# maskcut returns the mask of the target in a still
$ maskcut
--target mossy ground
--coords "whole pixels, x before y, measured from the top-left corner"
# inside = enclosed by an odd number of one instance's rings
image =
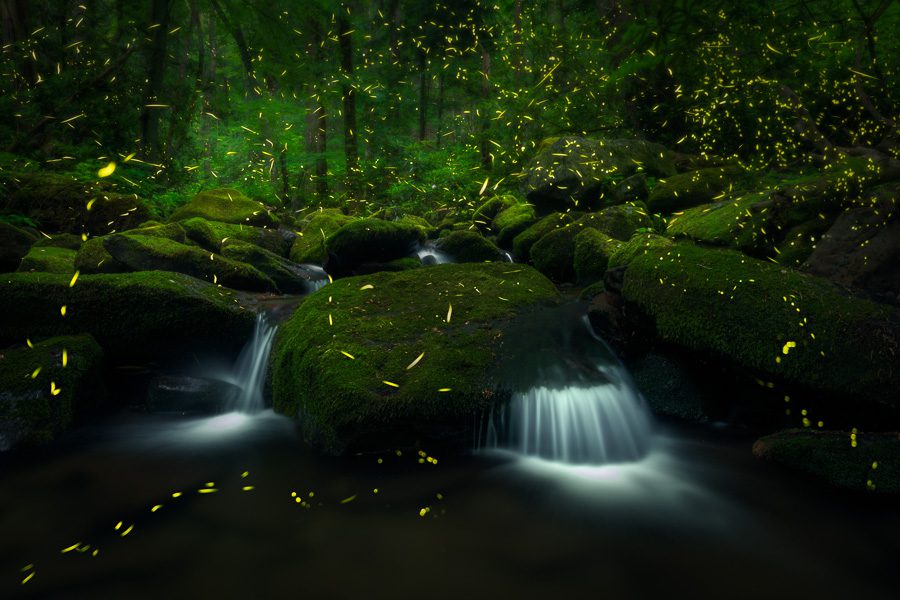
[[[664,243],[652,243],[641,252],[630,252],[622,293],[624,300],[654,319],[658,335],[665,341],[722,357],[769,377],[852,402],[882,402],[896,408],[899,404],[894,391],[900,388],[900,370],[895,368],[900,323],[896,309],[846,295],[832,283],[726,249],[707,249],[685,242],[669,246]]]
[[[274,408],[282,414],[301,417],[306,436],[333,453],[355,448],[415,443],[419,439],[457,435],[456,426],[490,404],[497,387],[491,376],[503,323],[528,306],[555,301],[558,293],[552,284],[528,266],[495,263],[481,264],[443,265],[395,274],[381,273],[339,280],[308,297],[280,330],[274,347],[271,372]],[[424,355],[416,366],[407,368],[423,351]]]

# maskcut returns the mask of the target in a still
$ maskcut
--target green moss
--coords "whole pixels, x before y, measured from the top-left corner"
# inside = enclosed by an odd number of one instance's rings
[[[472,216],[472,221],[477,224],[483,227],[488,226],[495,217],[501,212],[521,202],[513,195],[500,195],[491,197],[476,209]]]
[[[51,247],[64,248],[77,251],[81,246],[83,242],[81,235],[66,233],[57,233],[41,238],[33,245],[37,247]]]
[[[853,490],[900,494],[900,435],[893,433],[856,433],[856,447],[851,446],[851,432],[823,431],[798,429],[784,431],[761,438],[753,445],[753,452],[758,458],[804,472],[835,486]]]
[[[291,246],[292,241],[277,230],[241,224],[233,224],[207,220],[199,217],[183,220],[180,225],[184,230],[187,238],[210,252],[221,252],[223,241],[230,240],[237,240],[258,246],[283,257],[287,256]]]
[[[744,177],[744,171],[740,167],[730,167],[708,168],[673,175],[658,182],[649,195],[647,203],[649,210],[653,212],[666,214],[712,201],[714,197],[731,188],[741,184]]]
[[[895,309],[843,294],[841,290],[825,280],[803,274],[729,250],[701,248],[691,243],[665,244],[653,243],[643,252],[632,257],[625,272],[622,294],[625,301],[653,319],[662,340],[724,359],[754,371],[762,377],[791,384],[835,398],[852,399],[862,406],[866,402],[883,402],[897,407],[896,389],[900,386],[900,370],[880,367],[879,362],[892,356],[900,337],[899,317]]]
[[[31,347],[23,346],[0,351],[0,420],[15,432],[15,439],[5,440],[0,436],[0,448],[17,443],[38,443],[50,441],[69,426],[78,415],[96,406],[101,399],[102,386],[100,376],[103,353],[96,341],[89,335],[56,337],[35,343]],[[66,357],[66,363],[63,367],[63,351]]]
[[[117,234],[105,237],[104,247],[115,260],[135,271],[151,271],[156,270],[178,272],[236,289],[255,291],[276,291],[277,287],[271,279],[253,266],[210,253],[199,248],[178,243],[169,239],[149,236],[125,234]]]
[[[299,266],[276,254],[258,246],[237,240],[227,240],[222,246],[222,256],[237,263],[250,265],[269,277],[282,293],[303,293],[309,290],[308,278],[309,274]]]
[[[0,343],[19,343],[26,338],[87,332],[93,335],[112,359],[119,362],[166,356],[172,352],[190,348],[198,352],[205,348],[240,348],[252,330],[255,316],[241,308],[233,292],[179,273],[153,271],[121,274],[81,275],[74,286],[70,287],[70,275],[35,273],[14,273],[0,277],[4,292],[0,297]],[[61,315],[61,306],[66,306],[66,315]]]
[[[488,406],[500,394],[491,372],[498,355],[502,323],[534,304],[556,301],[557,293],[552,284],[529,267],[497,263],[444,265],[400,273],[382,273],[340,280],[307,298],[279,331],[274,347],[271,372],[274,408],[280,413],[295,417],[300,415],[305,436],[330,452],[407,446],[419,440],[458,436],[474,414]],[[414,368],[407,368],[423,351],[425,355]],[[450,304],[453,308],[449,324],[446,318]],[[387,386],[383,381],[391,381],[400,387]]]
[[[30,247],[34,244],[37,239],[35,235],[28,231],[0,221],[0,272],[7,272],[16,270],[21,260],[29,251]]]
[[[636,234],[627,242],[610,255],[608,262],[607,269],[612,269],[627,265],[635,258],[644,254],[657,251],[661,249],[666,249],[672,246],[672,241],[667,238],[650,233]]]
[[[84,274],[111,273],[119,273],[126,272],[130,270],[127,266],[114,259],[105,248],[104,243],[105,237],[98,237],[94,238],[89,238],[79,249],[76,254],[75,261],[75,268]]]
[[[534,223],[536,219],[535,213],[533,207],[527,204],[517,204],[502,211],[495,217],[492,223],[492,229],[497,235],[496,239],[498,246],[511,250],[514,238],[524,231]]]
[[[474,262],[497,261],[506,261],[505,255],[491,242],[475,231],[455,231],[437,241],[436,248],[453,258],[454,262]]]
[[[623,241],[628,241],[636,230],[643,228],[649,228],[653,226],[653,220],[647,213],[646,206],[640,202],[635,202],[609,207],[597,212],[586,215],[578,219],[575,225],[581,228],[592,228],[602,232],[615,239]]]
[[[579,295],[579,299],[583,301],[591,301],[595,297],[601,294],[605,291],[605,286],[603,281],[598,281],[583,288]]]
[[[410,255],[418,245],[425,241],[425,236],[418,227],[398,222],[385,221],[380,219],[370,218],[352,221],[327,238],[325,245],[328,254],[327,269],[334,275],[344,275],[352,273],[357,267],[366,263],[382,263]]]
[[[769,209],[756,207],[771,195],[766,192],[756,192],[692,208],[672,217],[668,223],[666,234],[675,237],[684,237],[708,244],[726,246],[759,255],[769,253],[773,245],[774,227],[768,225]]]
[[[620,249],[624,244],[595,229],[589,228],[581,231],[575,236],[574,258],[573,262],[576,280],[581,284],[602,281],[608,265],[610,256]]]
[[[513,255],[520,259],[526,259],[530,256],[530,252],[533,245],[546,234],[554,230],[564,226],[572,222],[584,213],[554,213],[544,217],[532,225],[516,236],[513,240]]]
[[[261,203],[246,197],[240,191],[228,188],[203,191],[198,194],[187,203],[175,210],[169,220],[174,221],[185,220],[194,217],[201,217],[210,221],[261,226],[272,226],[277,224],[277,218]]]
[[[330,211],[323,211],[316,213],[309,219],[298,237],[294,239],[289,254],[290,259],[296,263],[304,263],[323,264],[327,258],[327,252],[325,248],[325,241],[328,237],[336,232],[343,226],[353,221],[353,217]]]
[[[38,247],[36,246],[31,248],[29,252],[22,260],[17,271],[22,272],[37,271],[51,273],[66,273],[70,274],[74,273],[76,251],[67,248],[53,247]]]

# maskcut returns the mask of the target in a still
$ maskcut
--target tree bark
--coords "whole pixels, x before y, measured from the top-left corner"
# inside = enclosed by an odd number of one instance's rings
[[[147,105],[159,103],[159,95],[162,90],[163,81],[165,72],[170,4],[170,0],[153,0],[151,10],[151,24],[156,26],[153,30],[153,35],[148,56],[148,79],[144,95],[144,105],[140,117],[140,124],[142,145],[145,155],[153,160],[161,155],[159,136],[159,126],[160,114],[158,108],[148,108]]]
[[[341,58],[341,66],[343,73],[342,93],[344,132],[344,145],[348,185],[350,189],[355,189],[358,182],[358,154],[357,131],[356,101],[353,77],[353,57],[352,34],[350,25],[344,13],[340,13],[339,22],[339,43]]]

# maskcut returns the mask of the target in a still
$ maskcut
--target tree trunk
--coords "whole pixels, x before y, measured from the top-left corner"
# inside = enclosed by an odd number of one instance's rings
[[[427,134],[427,113],[428,91],[429,82],[427,70],[427,55],[423,49],[419,49],[418,54],[419,79],[418,92],[418,141],[425,141]]]
[[[170,4],[169,0],[152,0],[151,24],[156,26],[153,30],[153,35],[148,56],[148,78],[144,96],[144,105],[140,117],[142,147],[146,156],[153,160],[160,156],[159,129],[160,109],[146,106],[158,103],[165,72]]]
[[[314,82],[311,87],[312,104],[307,120],[307,138],[316,156],[315,174],[313,179],[316,193],[321,199],[328,195],[327,160],[325,153],[327,146],[327,114],[322,97]],[[321,59],[322,32],[319,22],[314,18],[309,18],[308,27],[311,34],[311,43],[309,47],[309,58],[314,67],[314,74],[318,75],[318,65]],[[316,81],[319,77],[315,76],[312,81]]]
[[[437,148],[440,148],[442,143],[442,129],[444,106],[445,79],[443,69],[441,71],[438,78],[438,95],[436,113],[437,122],[436,133],[435,132]]]
[[[341,58],[341,66],[344,77],[342,88],[343,116],[344,126],[344,145],[348,187],[355,190],[358,182],[358,155],[357,132],[356,103],[353,75],[352,35],[350,25],[343,12],[339,18],[339,42]]]
[[[238,49],[241,61],[244,67],[246,80],[245,81],[247,95],[259,95],[256,84],[256,80],[252,63],[252,57],[241,27],[230,19],[222,7],[218,0],[210,0],[212,6],[218,17],[229,32],[235,42]]]
[[[0,0],[0,15],[2,15],[2,43],[4,47],[14,45],[23,44],[28,36],[28,2],[24,0]],[[13,53],[21,53],[21,57],[16,60],[18,73],[25,85],[29,87],[34,85],[36,81],[36,72],[30,56],[25,54],[23,48],[14,48]]]
[[[490,98],[491,88],[490,75],[491,77],[491,58],[490,54],[484,46],[482,46],[482,85],[481,89],[482,105],[486,112],[480,116],[480,137],[481,157],[482,167],[487,170],[492,169],[492,157],[490,151],[489,141],[487,137],[489,126],[489,119],[486,113],[487,102]]]

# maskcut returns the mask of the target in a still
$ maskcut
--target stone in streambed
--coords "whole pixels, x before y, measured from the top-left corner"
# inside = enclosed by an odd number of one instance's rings
[[[275,411],[299,419],[305,438],[330,453],[407,447],[419,441],[459,442],[474,416],[505,395],[493,371],[500,354],[504,323],[523,311],[558,300],[558,292],[548,280],[528,266],[499,263],[441,265],[399,273],[381,273],[339,280],[308,297],[279,331],[272,351],[271,384]],[[411,366],[424,351],[421,361]]]

